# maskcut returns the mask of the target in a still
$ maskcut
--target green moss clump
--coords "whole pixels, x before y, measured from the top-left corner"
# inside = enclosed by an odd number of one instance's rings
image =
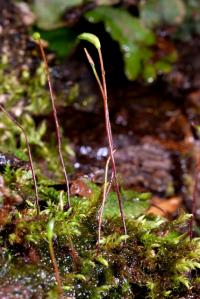
[[[199,279],[198,269],[200,268],[200,241],[198,237],[190,241],[187,232],[188,223],[190,215],[182,214],[175,220],[170,222],[160,218],[153,218],[142,215],[144,210],[134,216],[135,197],[143,206],[146,195],[142,196],[138,200],[138,194],[129,193],[124,203],[126,211],[128,206],[129,213],[126,212],[128,235],[124,237],[119,215],[106,213],[104,217],[101,244],[100,249],[96,248],[97,234],[97,216],[101,198],[101,191],[99,187],[88,182],[92,191],[91,198],[72,197],[72,207],[66,211],[65,206],[67,202],[66,196],[63,191],[56,191],[53,187],[49,188],[41,183],[39,188],[40,202],[42,209],[40,215],[36,215],[35,208],[30,199],[24,202],[22,206],[15,209],[10,216],[10,223],[1,229],[1,248],[6,255],[1,263],[5,264],[10,258],[10,269],[2,276],[4,280],[8,279],[12,281],[19,275],[18,271],[13,271],[14,267],[23,259],[23,253],[33,248],[39,258],[38,266],[34,266],[31,271],[20,273],[20,277],[26,279],[28,288],[44,285],[43,291],[46,298],[57,298],[53,271],[48,250],[47,224],[50,219],[54,219],[54,227],[53,244],[62,281],[63,291],[66,296],[74,296],[76,298],[177,298],[194,291]],[[33,286],[30,282],[31,277],[38,273],[38,267],[45,273],[45,279],[34,279]],[[112,201],[113,208],[117,209],[117,200],[114,207],[113,196],[107,201]],[[13,188],[17,182],[12,182]],[[18,171],[17,177],[21,176]],[[23,267],[28,267],[29,263]]]
[[[26,68],[19,74],[14,70],[8,72],[7,69],[9,67],[6,57],[3,57],[0,62],[0,90],[1,102],[9,112],[11,112],[21,124],[28,135],[33,155],[35,161],[42,164],[42,169],[40,176],[44,173],[48,173],[53,179],[60,179],[62,176],[60,169],[58,166],[58,156],[56,144],[56,137],[53,133],[49,135],[46,118],[51,111],[51,103],[48,90],[46,87],[46,78],[43,62],[38,66],[36,70],[32,73]],[[6,153],[10,153],[24,160],[28,160],[25,140],[23,134],[3,112],[0,112],[1,125],[0,128],[0,152]],[[73,157],[74,153],[70,147],[66,138],[63,138],[62,147],[68,170],[71,170],[70,157]],[[78,95],[78,85],[73,85],[69,91],[68,98],[65,105],[71,104]],[[43,116],[43,120],[38,120],[41,115]],[[38,170],[36,174],[40,174]],[[45,160],[45,163],[41,162]]]

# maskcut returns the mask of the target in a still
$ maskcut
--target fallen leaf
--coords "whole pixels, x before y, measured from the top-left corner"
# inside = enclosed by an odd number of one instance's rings
[[[170,218],[170,216],[177,211],[178,208],[180,207],[182,200],[180,197],[172,197],[168,199],[162,199],[157,197],[153,197],[151,202],[150,207],[147,212],[147,214],[152,214],[158,216],[164,217],[166,218]]]

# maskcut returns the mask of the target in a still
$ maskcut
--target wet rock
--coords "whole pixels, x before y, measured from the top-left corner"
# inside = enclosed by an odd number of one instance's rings
[[[14,282],[11,284],[7,283],[1,286],[0,293],[0,298],[3,299],[38,299],[42,299],[42,297],[41,296],[32,294],[31,290],[28,288],[19,283],[14,283]]]
[[[169,188],[173,188],[173,176],[171,175],[173,168],[173,166],[169,152],[165,150],[160,146],[152,144],[144,144],[137,145],[131,145],[121,149],[117,151],[115,155],[117,167],[123,181],[125,185],[131,186],[135,188],[140,188],[144,190],[149,190],[158,193],[168,193]]]

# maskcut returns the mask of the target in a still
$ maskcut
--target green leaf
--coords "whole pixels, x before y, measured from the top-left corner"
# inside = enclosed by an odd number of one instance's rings
[[[112,5],[117,4],[121,1],[119,0],[96,0],[96,3],[98,6],[103,5]]]
[[[171,64],[162,60],[158,61],[155,65],[156,69],[158,73],[166,74],[171,72],[172,68]]]
[[[43,29],[50,29],[55,28],[58,24],[59,26],[61,16],[65,11],[66,10],[74,6],[79,5],[83,3],[83,0],[34,0],[33,5],[33,10],[37,17],[37,26]]]
[[[143,61],[149,58],[149,51],[142,51],[155,43],[155,37],[152,31],[145,27],[139,18],[134,17],[128,12],[122,9],[102,6],[97,8],[94,10],[89,12],[85,15],[88,20],[93,23],[102,22],[104,23],[106,31],[110,34],[113,39],[118,42],[123,56],[125,67],[125,71],[126,75],[129,80],[133,80],[137,78],[141,71]]]
[[[181,275],[175,275],[173,278],[173,279],[176,284],[180,284],[180,283],[184,285],[188,290],[190,286],[189,278],[188,280],[188,278]]]
[[[75,275],[76,279],[83,281],[86,281],[86,277],[84,275],[80,274],[77,274]]]
[[[156,70],[154,65],[149,64],[145,66],[143,72],[143,76],[145,80],[147,83],[151,83],[155,81],[156,77],[157,73],[156,75]]]
[[[123,235],[121,236],[120,236],[118,240],[120,241],[118,242],[121,242],[126,241],[129,237],[129,235]]]
[[[141,57],[140,48],[136,46],[132,45],[132,46],[128,48],[130,49],[129,51],[124,53],[124,54],[125,74],[129,80],[134,80],[139,76],[141,68]]]
[[[49,49],[55,52],[59,58],[62,58],[66,56],[72,51],[75,46],[76,42],[76,35],[72,29],[68,28],[64,27],[66,28],[61,28],[49,30],[40,30],[40,33],[43,39],[44,39],[48,42],[49,46]]]
[[[100,41],[99,40],[97,36],[93,34],[89,33],[83,33],[79,35],[78,38],[84,40],[85,40],[91,43],[98,49],[102,48],[101,47]]]
[[[140,14],[143,21],[148,27],[152,27],[155,26],[160,25],[160,23],[174,24],[178,24],[182,22],[184,18],[186,13],[186,9],[183,1],[181,0],[150,0],[146,1],[141,1],[140,4]]]
[[[120,45],[124,47],[124,51],[128,51],[127,46],[129,46],[129,42],[135,42],[140,43],[144,45],[152,45],[155,41],[155,37],[152,31],[145,27],[142,23],[139,18],[133,17],[130,13],[125,10],[118,8],[114,8],[102,6],[94,10],[89,12],[85,15],[88,20],[93,23],[104,22],[107,31],[111,34],[112,38],[120,43]]]
[[[141,196],[142,198],[142,192],[141,194],[133,192],[134,191],[123,191],[124,203],[123,201],[124,211],[126,218],[134,218],[140,216],[140,215],[145,213],[145,212],[149,206],[149,202],[146,197],[146,199],[145,200],[139,197]],[[105,207],[104,212],[104,218],[110,218],[119,215],[119,211],[118,206],[116,195],[114,192],[111,192],[108,197]],[[148,194],[148,199],[150,198],[150,194]],[[146,195],[147,197],[147,192]]]
[[[95,259],[104,266],[107,267],[109,266],[109,264],[107,260],[101,256],[99,256]]]

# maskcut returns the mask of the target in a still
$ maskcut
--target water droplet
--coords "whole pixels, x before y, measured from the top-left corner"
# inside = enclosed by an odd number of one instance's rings
[[[83,155],[88,155],[92,150],[93,149],[89,146],[81,146],[80,149],[80,153]]]
[[[108,148],[106,147],[101,147],[103,148],[99,148],[96,155],[97,155],[97,159],[100,160],[103,158],[104,158],[108,156]]]

